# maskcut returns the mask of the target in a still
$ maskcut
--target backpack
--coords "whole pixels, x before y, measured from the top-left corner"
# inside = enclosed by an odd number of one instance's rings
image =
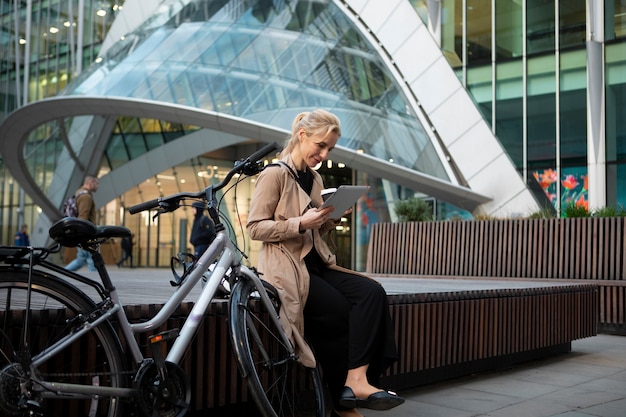
[[[88,193],[88,191],[84,190],[77,195],[73,195],[68,198],[65,202],[63,206],[62,212],[65,217],[77,217],[78,213],[77,201],[77,197],[83,194]]]

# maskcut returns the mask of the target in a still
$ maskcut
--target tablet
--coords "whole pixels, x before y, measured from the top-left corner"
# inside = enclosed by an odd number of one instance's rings
[[[334,210],[331,214],[330,218],[337,218],[342,217],[343,213],[355,204],[357,200],[369,190],[370,186],[364,186],[342,185],[333,193],[327,197],[323,195],[325,202],[322,207],[334,206]]]

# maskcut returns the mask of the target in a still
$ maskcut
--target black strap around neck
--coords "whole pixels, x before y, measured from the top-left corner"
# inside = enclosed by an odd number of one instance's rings
[[[306,195],[310,195],[311,191],[312,190],[307,190],[307,185],[303,183],[301,178],[300,177],[288,164],[283,161],[279,161],[279,165],[280,164],[286,167],[290,172],[292,176],[303,190],[308,194]]]

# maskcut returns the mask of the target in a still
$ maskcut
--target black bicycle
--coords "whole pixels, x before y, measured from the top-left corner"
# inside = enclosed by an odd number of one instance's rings
[[[142,203],[129,209],[131,214],[154,209],[158,215],[176,210],[187,200],[206,201],[218,235],[206,252],[197,259],[181,256],[173,259],[173,266],[182,266],[182,274],[174,274],[175,291],[155,316],[144,322],[131,323],[98,249],[104,240],[131,236],[129,229],[118,226],[97,226],[78,218],[63,218],[50,228],[49,235],[57,244],[49,248],[0,246],[0,412],[4,416],[125,416],[140,413],[148,417],[184,416],[190,408],[191,390],[188,379],[180,364],[211,302],[217,298],[227,297],[231,345],[241,373],[261,415],[274,417],[293,416],[325,416],[327,412],[319,369],[302,366],[279,321],[280,301],[275,289],[261,279],[255,269],[241,264],[243,254],[231,240],[220,215],[216,192],[224,188],[237,173],[238,180],[258,174],[262,168],[261,159],[277,149],[274,143],[237,162],[221,183],[195,193],[180,193]],[[80,247],[92,253],[101,283],[67,270],[46,259],[49,254],[60,251],[61,246]],[[136,334],[157,330],[172,314],[187,295],[196,285],[204,285],[181,329],[152,335],[148,338],[151,353],[144,356]]]

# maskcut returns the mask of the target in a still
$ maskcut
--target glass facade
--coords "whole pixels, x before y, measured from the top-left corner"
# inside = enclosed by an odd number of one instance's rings
[[[341,118],[343,133],[339,144],[447,181],[447,174],[428,135],[375,49],[359,33],[337,7],[330,3],[301,1],[290,4],[265,2],[249,6],[226,1],[173,1],[164,3],[158,13],[137,29],[123,38],[56,95],[107,96],[128,97],[210,110],[288,129],[295,114],[306,109],[321,107],[331,110]],[[32,131],[24,156],[31,176],[42,190],[50,194],[55,186],[55,168],[88,151],[91,145],[85,139],[108,122],[99,116],[75,116],[45,124]],[[172,124],[167,121],[119,117],[115,123],[98,170],[99,175],[104,175],[149,152],[187,135],[198,128]],[[159,227],[149,226],[150,233],[136,231],[139,238],[139,250],[157,249],[156,258],[142,257],[148,265],[167,265],[171,252],[173,237],[181,230],[178,218],[160,218]],[[126,223],[125,216],[116,209],[167,193],[161,179],[151,178],[100,211],[100,222]],[[384,203],[369,206],[387,210],[384,202],[406,192],[400,187],[386,186],[374,197]],[[200,168],[198,164],[191,163],[176,166],[158,176],[178,178],[185,166]],[[175,179],[176,187],[194,187],[187,174],[185,186]],[[58,205],[62,204],[62,194],[49,196]],[[366,233],[367,228],[357,227],[357,233]],[[217,157],[210,166],[219,166]],[[380,218],[388,218],[388,214],[381,213]]]
[[[119,0],[38,0],[24,2],[1,0],[0,5],[0,47],[2,51],[0,62],[0,117],[26,103],[53,96],[59,93],[73,77],[93,62],[97,55],[99,48],[123,1]]]
[[[337,114],[341,120],[343,134],[338,144],[445,180],[449,179],[429,136],[373,46],[364,39],[337,7],[330,3],[302,1],[292,3],[260,3],[254,6],[234,7],[232,2],[183,1],[168,3],[167,10],[150,20],[119,42],[94,65],[68,86],[62,95],[121,96],[193,107],[219,112],[288,129],[293,118],[301,110],[323,107]],[[118,121],[116,131],[106,153],[106,164],[113,169],[148,151],[150,140],[158,147],[161,140],[136,120]],[[367,222],[363,216],[355,217],[356,235],[368,235]],[[398,197],[397,193],[382,192],[371,197],[382,201],[381,210],[388,211],[384,202]],[[163,234],[175,234],[176,221],[160,219]],[[131,195],[123,204],[134,204],[137,195]],[[366,244],[356,250],[364,254]],[[356,268],[363,268],[365,260],[360,261]],[[151,121],[159,126],[168,122]],[[389,218],[389,214],[380,214],[381,218]],[[153,246],[148,239],[144,246]]]
[[[159,16],[158,25],[151,21],[126,37],[104,56],[100,64],[83,73],[63,94],[95,96],[123,96],[201,108],[287,128],[298,109],[325,108],[340,116],[343,127],[339,145],[361,150],[376,157],[443,179],[448,179],[429,137],[376,51],[358,32],[340,10],[331,3],[300,1],[291,6],[287,4],[260,3],[256,6],[231,9],[229,2],[186,1],[173,3],[167,14]],[[198,7],[206,2],[209,7]]]
[[[547,2],[543,0],[517,0],[479,1],[443,0],[442,5],[441,46],[449,63],[453,66],[514,164],[532,187],[539,186],[556,210],[572,204],[592,209],[601,207],[588,207],[588,165],[589,119],[595,110],[589,107],[587,33],[588,8],[604,4],[604,10],[593,9],[592,13],[604,13],[605,62],[604,67],[606,107],[603,114],[606,140],[606,206],[626,206],[624,166],[624,77],[626,73],[626,5],[618,0],[597,3],[578,0],[563,2]],[[592,34],[595,41],[603,38]]]
[[[0,122],[9,113],[25,104],[56,95],[79,73],[94,61],[104,38],[121,7],[123,0],[35,0],[27,2],[0,0]],[[0,192],[2,196],[0,207],[0,243],[11,244],[21,222],[31,226],[35,224],[40,211],[19,186],[5,166],[4,156],[0,154]],[[53,141],[40,142],[37,138],[27,144],[25,159],[38,184],[45,190],[50,183],[61,144]],[[59,126],[50,124],[40,127],[33,137],[46,137],[51,131],[58,130]]]

